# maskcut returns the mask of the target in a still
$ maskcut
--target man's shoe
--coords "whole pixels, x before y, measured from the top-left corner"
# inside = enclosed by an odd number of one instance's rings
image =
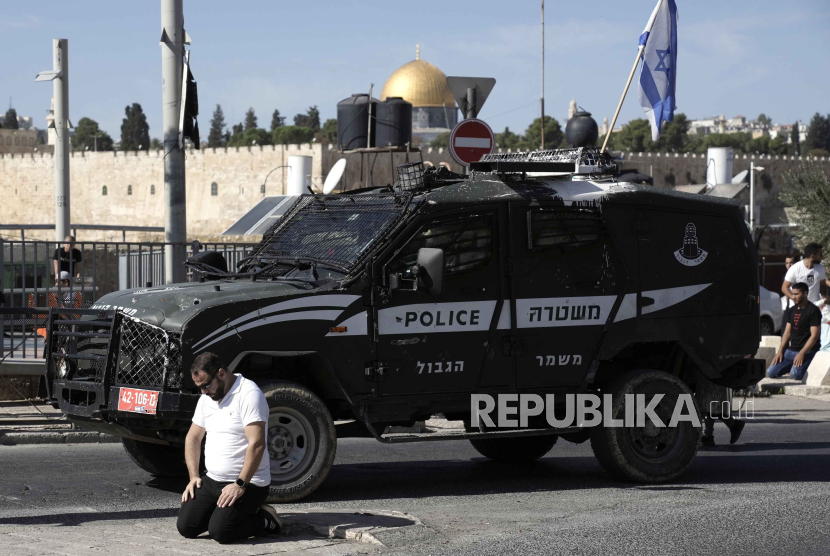
[[[737,420],[733,426],[730,431],[730,444],[735,444],[738,440],[741,434],[743,429],[745,426],[745,422]]]
[[[272,506],[266,504],[262,504],[259,509],[260,514],[265,518],[267,522],[265,530],[263,534],[275,535],[280,533],[282,531],[283,525],[275,510]]]
[[[702,436],[701,439],[701,445],[704,446],[715,446],[714,436]]]

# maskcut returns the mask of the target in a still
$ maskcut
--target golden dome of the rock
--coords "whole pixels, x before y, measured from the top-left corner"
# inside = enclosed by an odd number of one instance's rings
[[[415,60],[403,65],[394,72],[385,83],[381,93],[381,100],[391,97],[400,97],[409,102],[415,107],[455,107],[455,100],[446,82],[446,75],[438,68],[432,64],[420,59],[418,54]]]

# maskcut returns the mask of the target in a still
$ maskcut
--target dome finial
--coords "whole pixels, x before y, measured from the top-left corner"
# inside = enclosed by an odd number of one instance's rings
[[[420,60],[420,44],[416,44],[416,60]]]

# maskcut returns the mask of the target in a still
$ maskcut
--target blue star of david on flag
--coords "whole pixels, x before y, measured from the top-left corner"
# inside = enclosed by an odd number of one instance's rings
[[[666,61],[666,57],[670,54],[671,50],[669,49],[665,50],[661,50],[657,49],[656,52],[659,58],[658,65],[653,69],[656,71],[668,72],[670,70],[665,66]]]
[[[666,121],[672,121],[676,103],[675,91],[677,60],[677,28],[678,16],[675,0],[659,0],[639,41],[643,59],[639,84],[639,101],[651,125],[653,142],[659,140],[662,124]]]

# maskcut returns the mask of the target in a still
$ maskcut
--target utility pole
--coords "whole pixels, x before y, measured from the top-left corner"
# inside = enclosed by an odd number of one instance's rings
[[[70,186],[69,163],[69,133],[68,70],[68,39],[53,39],[53,70],[41,72],[36,76],[36,81],[53,81],[54,115],[53,124],[55,128],[56,140],[54,153],[55,169],[55,233],[56,241],[61,242],[70,234]]]
[[[544,12],[544,0],[541,0],[541,149],[545,149],[545,119],[544,121],[545,114],[544,97],[545,75],[545,59],[544,55],[545,37]]]
[[[162,32],[161,39],[162,71],[164,171],[165,219],[165,267],[165,283],[185,282],[186,276],[184,264],[186,253],[186,210],[185,165],[183,143],[179,141],[179,127],[183,69],[184,46],[187,42],[185,37],[183,11],[183,0],[161,0],[161,14]]]

